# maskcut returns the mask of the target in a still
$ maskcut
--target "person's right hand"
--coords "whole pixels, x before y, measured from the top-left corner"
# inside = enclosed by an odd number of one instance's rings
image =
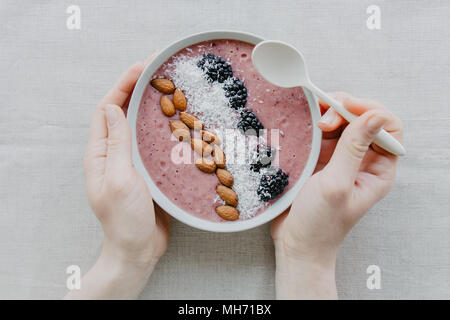
[[[170,216],[166,213],[153,201],[146,182],[133,166],[131,155],[131,130],[125,117],[125,113],[131,94],[138,79],[145,67],[145,63],[139,62],[130,67],[101,101],[95,109],[92,117],[89,140],[84,159],[84,165],[88,200],[104,231],[103,249],[98,261],[82,280],[82,290],[70,292],[66,297],[71,299],[80,298],[86,299],[93,298],[135,298],[145,285],[157,262],[166,250],[170,232]]]
[[[314,297],[314,292],[322,292],[316,297],[335,297],[335,289],[329,286],[331,279],[334,287],[334,267],[338,249],[345,236],[361,217],[378,201],[384,197],[394,184],[397,161],[397,157],[371,144],[382,127],[400,141],[402,140],[402,124],[399,119],[376,102],[352,97],[347,94],[339,94],[335,96],[349,111],[360,116],[342,130],[342,126],[346,124],[345,120],[327,105],[321,103],[321,107],[328,110],[319,122],[319,126],[325,133],[316,173],[304,185],[289,209],[272,223],[272,235],[275,245],[277,260],[277,292],[279,297],[292,297],[294,288],[285,290],[289,285],[287,277],[292,277],[292,271],[301,269],[306,264],[311,272],[322,278],[315,283],[323,283],[322,290],[311,291],[306,297]],[[304,281],[313,281],[314,276],[310,275],[310,279]],[[297,296],[305,296],[298,292]]]

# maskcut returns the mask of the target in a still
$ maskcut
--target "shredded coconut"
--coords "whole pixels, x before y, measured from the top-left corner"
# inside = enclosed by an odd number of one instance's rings
[[[239,201],[237,207],[240,213],[240,219],[248,219],[256,215],[258,211],[266,206],[267,202],[261,201],[257,193],[260,179],[265,171],[255,172],[251,170],[250,165],[255,162],[258,156],[257,146],[263,139],[261,138],[245,136],[237,130],[238,139],[245,142],[245,150],[236,150],[236,145],[227,149],[227,140],[225,134],[226,129],[236,129],[239,121],[239,112],[230,107],[229,102],[225,94],[224,87],[228,82],[228,80],[223,83],[213,82],[208,81],[205,72],[196,65],[201,57],[194,57],[180,56],[175,58],[172,64],[171,78],[177,88],[180,88],[184,93],[187,99],[187,111],[200,119],[207,129],[216,131],[219,135],[222,141],[222,148],[227,159],[226,169],[233,175],[234,179],[233,189],[238,196]],[[244,161],[227,161],[236,157],[235,151],[238,155],[243,152],[245,153]],[[222,201],[217,196],[215,202]]]
[[[216,82],[210,83],[205,77],[204,73],[197,65],[199,58],[188,58],[182,56],[177,58],[173,64],[174,68],[172,72],[172,80],[176,87],[180,88],[184,93],[187,99],[187,103],[188,111],[198,117],[207,127],[214,128],[218,130],[222,130],[228,128],[236,128],[239,120],[239,113],[235,110],[229,107],[229,102],[225,95],[222,84]]]

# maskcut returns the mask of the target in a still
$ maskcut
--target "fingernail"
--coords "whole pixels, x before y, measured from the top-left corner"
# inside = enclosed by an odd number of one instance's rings
[[[324,124],[330,125],[332,122],[334,118],[334,114],[331,110],[333,109],[328,109],[325,113],[321,118],[319,121],[320,122]]]
[[[108,126],[112,126],[117,122],[118,116],[116,110],[115,111],[116,107],[113,105],[107,105],[105,109],[106,109],[106,115]]]
[[[368,121],[367,126],[368,131],[372,134],[375,135],[380,131],[382,127],[385,123],[386,122],[386,118],[380,115],[376,114],[375,115],[371,117]]]

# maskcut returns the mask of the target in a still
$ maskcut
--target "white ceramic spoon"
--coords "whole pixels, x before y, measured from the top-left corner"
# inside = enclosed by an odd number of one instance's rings
[[[312,83],[307,73],[305,61],[301,53],[295,47],[280,41],[268,40],[261,42],[254,47],[252,54],[252,60],[255,67],[262,76],[268,81],[280,87],[284,87],[288,88],[301,86],[308,89],[319,97],[349,122],[355,119],[357,116],[350,112],[338,101],[332,98]],[[398,141],[383,129],[382,129],[376,137],[374,143],[393,154],[401,156],[405,154],[405,149]]]

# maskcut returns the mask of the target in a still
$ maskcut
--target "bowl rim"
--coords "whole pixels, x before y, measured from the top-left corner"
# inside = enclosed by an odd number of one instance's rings
[[[150,190],[151,195],[158,205],[176,219],[192,227],[202,230],[214,232],[239,232],[260,226],[274,219],[289,207],[302,186],[313,173],[319,156],[322,137],[322,133],[316,125],[320,118],[320,110],[317,97],[304,87],[303,90],[307,99],[312,121],[312,130],[313,130],[310,154],[300,177],[293,187],[280,197],[263,212],[250,219],[224,222],[213,222],[197,217],[190,213],[185,211],[172,202],[155,184],[143,164],[137,144],[136,125],[138,112],[144,92],[154,72],[169,58],[181,50],[196,43],[218,39],[227,39],[244,41],[255,45],[265,39],[261,37],[247,32],[228,30],[214,30],[193,34],[182,38],[172,43],[158,53],[152,61],[147,65],[136,84],[131,97],[127,113],[127,117],[132,133],[132,160],[137,171],[142,175]]]

